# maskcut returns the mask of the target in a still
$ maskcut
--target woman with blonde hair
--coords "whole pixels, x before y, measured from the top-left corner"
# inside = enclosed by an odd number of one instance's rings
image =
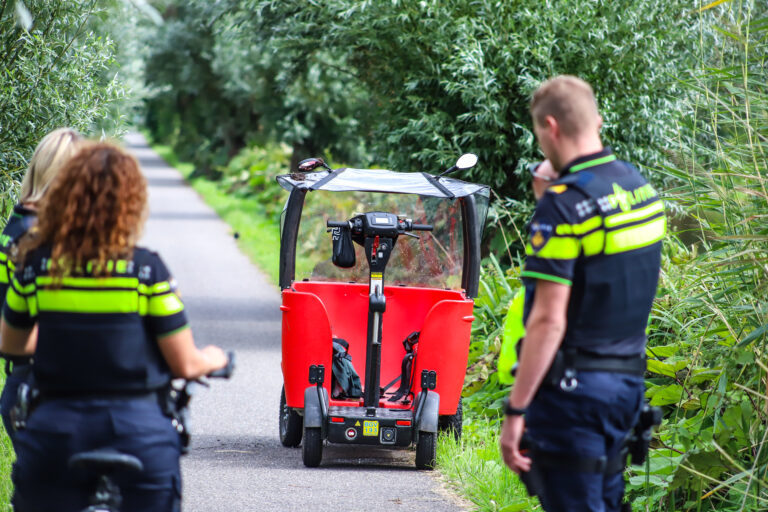
[[[50,184],[65,163],[73,156],[82,140],[81,134],[70,128],[59,128],[46,135],[37,146],[30,160],[27,171],[22,182],[20,202],[15,207],[0,237],[0,308],[4,302],[10,278],[14,270],[11,254],[17,242],[36,222],[39,204]],[[16,395],[19,384],[28,378],[30,371],[30,357],[26,356],[13,357],[0,353],[5,359],[6,382],[0,395],[0,412],[6,431],[13,442],[15,438],[9,415],[11,409],[16,401]]]
[[[1,350],[14,355],[34,355],[33,374],[40,399],[16,437],[17,460],[12,477],[15,485],[14,505],[17,512],[78,511],[86,508],[93,489],[93,475],[68,468],[67,462],[74,453],[109,448],[139,458],[144,471],[113,476],[123,498],[122,512],[172,512],[180,509],[179,435],[159,404],[172,377],[193,379],[224,367],[228,357],[216,346],[196,348],[174,280],[158,254],[136,245],[147,212],[147,184],[134,158],[111,144],[88,143],[67,163],[50,186],[40,210],[37,230],[20,241],[17,269],[11,281],[3,313]],[[29,337],[34,327],[39,330],[36,340]]]

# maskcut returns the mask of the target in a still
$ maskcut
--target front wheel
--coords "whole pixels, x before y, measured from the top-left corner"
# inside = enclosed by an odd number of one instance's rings
[[[421,431],[419,434],[419,439],[416,448],[416,457],[415,464],[418,469],[425,469],[430,470],[434,469],[436,456],[436,434],[432,432],[427,432]]]
[[[303,462],[306,467],[318,467],[322,459],[323,443],[321,428],[319,427],[304,427],[304,436],[302,447],[302,456]]]
[[[293,409],[288,407],[286,403],[285,390],[284,385],[281,392],[280,404],[279,431],[280,440],[283,446],[290,447],[297,447],[300,443],[302,438],[303,418]]]

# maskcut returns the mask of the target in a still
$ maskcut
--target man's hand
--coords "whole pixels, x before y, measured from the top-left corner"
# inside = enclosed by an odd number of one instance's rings
[[[519,450],[520,443],[525,426],[523,416],[507,416],[502,424],[500,442],[502,456],[506,465],[513,471],[518,474],[529,471],[531,467],[531,459],[522,455]]]
[[[554,169],[550,161],[547,159],[540,164],[533,175],[532,186],[535,198],[538,201],[543,196],[547,189],[552,183],[552,182],[558,178],[558,174]]]

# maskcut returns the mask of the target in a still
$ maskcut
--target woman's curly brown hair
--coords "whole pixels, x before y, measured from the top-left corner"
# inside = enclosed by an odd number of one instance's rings
[[[111,144],[90,142],[85,144],[65,165],[51,184],[38,213],[38,225],[19,244],[18,260],[22,262],[30,251],[42,246],[49,246],[51,250],[50,276],[59,277],[89,269],[92,275],[109,275],[108,261],[130,258],[144,222],[147,198],[147,186],[136,159],[121,149]]]

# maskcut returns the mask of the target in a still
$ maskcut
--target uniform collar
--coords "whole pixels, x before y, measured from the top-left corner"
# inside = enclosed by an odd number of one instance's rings
[[[15,205],[13,209],[13,213],[21,217],[34,216],[38,215],[36,211],[27,207],[20,203]]]
[[[616,157],[613,153],[611,147],[606,147],[599,152],[579,157],[570,162],[569,164],[564,167],[560,174],[561,177],[570,173],[574,173],[584,169],[614,161]]]

